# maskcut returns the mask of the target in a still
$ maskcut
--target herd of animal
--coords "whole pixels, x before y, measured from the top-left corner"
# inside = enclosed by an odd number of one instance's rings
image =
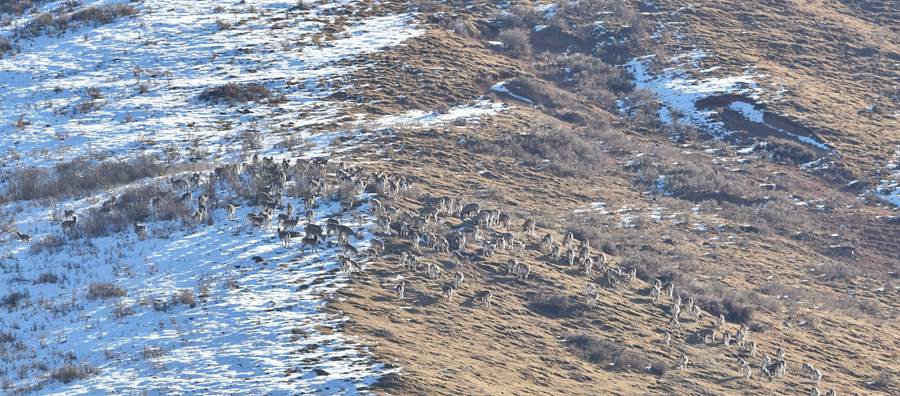
[[[317,249],[322,242],[337,245],[340,251],[336,258],[343,273],[350,278],[364,269],[364,262],[383,256],[386,241],[392,242],[391,257],[398,263],[399,274],[421,273],[430,281],[438,283],[441,294],[449,303],[472,274],[467,268],[475,261],[490,263],[498,253],[508,256],[496,264],[523,286],[539,275],[527,262],[529,250],[537,251],[539,259],[554,264],[546,267],[574,268],[586,278],[585,301],[591,305],[601,303],[603,290],[620,288],[635,281],[637,269],[616,267],[605,253],[590,246],[589,241],[567,233],[557,241],[553,232],[538,233],[537,223],[532,219],[515,220],[507,213],[453,197],[419,197],[417,205],[402,205],[404,191],[411,190],[408,178],[383,172],[366,173],[362,168],[322,158],[278,161],[254,156],[252,161],[221,166],[208,173],[194,173],[184,178],[169,178],[167,193],[192,208],[189,220],[199,225],[211,220],[211,208],[222,208],[233,222],[237,209],[244,204],[258,209],[246,214],[243,227],[253,230],[274,229],[276,239],[286,248],[291,248],[293,239],[300,238],[302,250]],[[664,330],[663,344],[668,347],[677,338],[696,337],[706,344],[718,344],[727,349],[738,348],[737,366],[742,377],[751,378],[755,372],[770,380],[783,377],[788,368],[784,349],[778,348],[774,358],[766,354],[757,365],[747,361],[757,356],[757,343],[750,340],[750,331],[745,325],[730,333],[724,315],[717,315],[710,326],[699,325],[705,313],[691,297],[677,294],[674,284],[657,279],[646,289],[653,305],[668,305],[668,328]],[[367,240],[368,248],[360,250],[363,235],[334,216],[316,224],[315,210],[321,204],[337,201],[344,214],[365,203],[376,220],[373,232],[382,239]],[[78,227],[75,210],[65,210],[60,225],[63,234],[72,235]],[[495,296],[491,290],[481,289],[473,292],[471,302],[490,309]],[[406,300],[412,279],[401,279],[393,288],[399,300]],[[818,385],[822,378],[822,372],[805,362],[801,371]],[[689,335],[681,322],[686,317],[701,328]],[[147,234],[147,226],[135,220],[134,231],[142,240]],[[690,364],[689,356],[682,354],[674,366],[685,370]],[[115,210],[118,198],[114,196],[102,204],[101,210]],[[15,230],[8,230],[20,241],[29,242],[31,237]],[[283,198],[297,198],[304,209],[298,210]],[[150,199],[150,205],[159,205],[163,197]],[[229,196],[219,199],[220,191],[231,191]],[[447,267],[454,269],[452,274],[444,274]],[[818,389],[813,387],[810,394],[819,395]],[[833,388],[825,394],[837,395]]]

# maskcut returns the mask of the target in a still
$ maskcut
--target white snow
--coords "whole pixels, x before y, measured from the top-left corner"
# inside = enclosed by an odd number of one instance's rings
[[[482,100],[472,104],[457,106],[444,113],[430,112],[426,112],[419,110],[413,110],[401,115],[397,115],[385,116],[377,120],[377,124],[384,127],[391,126],[419,126],[426,127],[449,123],[462,119],[467,121],[494,114],[504,110],[508,107],[501,103],[492,102],[488,100]]]
[[[713,118],[714,111],[701,109],[696,106],[697,101],[712,95],[729,94],[741,94],[751,98],[758,97],[758,88],[753,79],[753,75],[749,73],[743,75],[720,78],[712,78],[699,80],[688,77],[686,73],[676,68],[667,69],[658,75],[652,74],[644,63],[644,58],[637,58],[630,61],[627,66],[634,76],[634,81],[637,88],[649,89],[656,93],[662,105],[667,110],[660,110],[661,121],[668,123],[672,122],[671,114],[673,110],[681,115],[680,121],[692,124],[716,136],[722,137],[730,133],[721,122]],[[702,57],[704,53],[695,51],[681,56],[695,63]]]
[[[233,158],[240,145],[239,133],[250,128],[266,132],[307,127],[332,121],[340,116],[340,106],[323,100],[345,82],[343,77],[356,66],[337,66],[337,61],[393,46],[422,33],[410,25],[410,14],[348,19],[347,30],[335,34],[335,39],[313,44],[313,37],[321,33],[325,21],[335,21],[338,16],[323,11],[345,2],[324,4],[310,11],[289,11],[290,2],[265,0],[246,1],[149,0],[134,4],[142,10],[137,17],[120,19],[113,23],[53,37],[20,42],[24,52],[0,60],[0,155],[5,155],[7,167],[16,164],[8,150],[23,154],[25,162],[43,164],[92,152],[110,152],[119,156],[131,149],[159,150],[170,144],[183,148],[200,141],[211,158]],[[288,101],[275,106],[253,103],[232,107],[201,102],[196,98],[204,89],[228,83],[260,83]],[[103,97],[97,110],[83,112],[78,109],[88,88],[97,88]],[[32,124],[21,130],[13,127],[20,116]],[[219,20],[230,22],[233,28],[220,31],[215,23]],[[278,140],[274,132],[264,145],[272,146]],[[140,140],[156,142],[147,148]]]
[[[764,123],[764,116],[762,112],[749,103],[741,101],[735,101],[729,105],[729,109],[730,109],[739,113],[749,120],[753,122]]]
[[[658,115],[664,124],[669,125],[673,123],[673,113],[681,114],[680,122],[691,124],[700,129],[720,138],[734,133],[715,117],[717,111],[700,108],[696,105],[698,101],[711,96],[728,94],[742,96],[752,100],[759,100],[762,90],[755,81],[755,74],[749,70],[740,75],[715,78],[698,79],[689,77],[685,69],[699,70],[700,62],[706,55],[703,50],[695,50],[673,57],[670,61],[681,62],[680,66],[667,68],[658,74],[653,74],[647,67],[645,60],[654,55],[633,59],[626,65],[634,76],[634,81],[637,88],[648,89],[656,93],[661,105]],[[750,121],[762,124],[805,143],[826,151],[832,150],[827,145],[811,137],[794,134],[766,123],[764,119],[764,113],[751,103],[739,100],[731,103],[728,108],[740,114]],[[713,71],[717,68],[709,68],[701,71],[701,75]]]
[[[495,84],[491,87],[492,91],[502,94],[507,95],[516,99],[533,105],[535,103],[531,99],[512,93],[505,85],[509,81],[503,81]]]
[[[141,241],[131,232],[85,240],[72,240],[59,251],[31,252],[29,247],[0,232],[0,297],[26,289],[30,296],[17,308],[0,312],[0,332],[12,334],[24,347],[0,356],[0,377],[19,387],[40,383],[47,372],[68,362],[98,367],[97,375],[67,384],[49,381],[38,394],[361,394],[387,370],[367,356],[364,348],[341,332],[345,317],[321,309],[348,280],[338,273],[333,246],[313,252],[281,247],[271,230],[248,230],[217,208],[212,227],[161,221],[147,222],[150,237]],[[347,74],[361,65],[350,62],[357,56],[395,46],[422,33],[407,14],[370,17],[334,12],[352,1],[316,2],[312,10],[290,10],[296,2],[268,0],[146,0],[132,3],[141,13],[108,24],[20,42],[23,52],[0,59],[0,172],[27,166],[47,166],[73,157],[103,153],[122,158],[171,146],[185,153],[193,147],[207,161],[235,160],[242,154],[240,134],[257,129],[262,137],[261,155],[288,156],[278,144],[285,135],[304,138],[311,146],[305,156],[336,155],[329,143],[344,132],[312,134],[312,127],[347,118],[342,104],[325,98],[350,82]],[[115,192],[101,191],[90,197],[52,202],[14,202],[0,205],[2,216],[33,238],[31,246],[49,234],[60,234],[58,222],[50,214],[68,207],[82,212]],[[210,104],[197,100],[200,91],[229,82],[262,84],[285,99],[282,103]],[[417,115],[427,122],[444,122],[502,111],[502,105],[484,101],[440,115]],[[89,283],[110,281],[128,291],[121,299],[91,300],[85,296]],[[356,247],[365,248],[370,240],[371,218],[364,206],[341,220],[364,232]],[[195,307],[182,305],[160,306],[181,289],[208,290]],[[102,96],[94,110],[80,111],[88,88],[96,88]],[[325,202],[317,211],[317,222],[338,212],[337,204]],[[344,30],[323,36],[325,26],[344,19]],[[57,283],[33,283],[44,272],[62,277]],[[30,16],[0,29],[0,35],[6,35]],[[416,122],[416,115],[395,116],[396,122]],[[44,4],[44,11],[61,6],[62,0]],[[113,2],[108,0],[86,0],[84,6]],[[132,315],[114,316],[122,308],[134,309]],[[220,31],[216,22],[222,20],[233,27]],[[254,208],[246,207],[238,210],[238,220]],[[20,116],[26,123],[16,128]]]

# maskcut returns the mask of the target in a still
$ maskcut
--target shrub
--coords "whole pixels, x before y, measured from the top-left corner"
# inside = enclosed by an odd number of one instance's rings
[[[529,302],[528,307],[533,311],[547,317],[554,318],[559,318],[579,316],[586,312],[588,308],[586,304],[578,302],[576,298],[564,295],[558,294],[551,295],[539,294]]]
[[[475,136],[466,137],[466,147],[473,152],[490,154],[513,158],[520,161],[525,165],[541,169],[548,169],[551,173],[561,176],[587,176],[597,174],[608,159],[600,148],[599,144],[583,137],[568,127],[550,128],[534,128],[527,133],[512,133],[495,140],[488,140]]]
[[[186,305],[192,308],[197,306],[197,304],[195,295],[192,289],[181,289],[173,298],[176,304]]]
[[[113,310],[113,316],[118,319],[133,315],[137,312],[134,305],[126,304],[117,304]]]
[[[44,252],[48,252],[52,254],[59,253],[68,241],[63,236],[56,234],[48,234],[32,244],[29,249],[31,254],[38,254]]]
[[[599,59],[585,54],[577,53],[573,54],[562,54],[545,58],[539,67],[543,76],[548,79],[555,81],[561,86],[573,89],[590,100],[598,103],[608,110],[615,108],[615,104],[618,94],[631,91],[632,84],[628,76],[621,68],[607,64]]]
[[[9,331],[0,331],[0,344],[5,343],[11,343],[15,341],[16,337]]]
[[[105,5],[87,7],[73,12],[62,11],[52,15],[47,13],[39,14],[34,17],[25,25],[16,31],[16,35],[23,37],[35,37],[45,34],[61,34],[67,31],[86,25],[99,25],[111,23],[119,17],[136,15],[138,11],[135,7],[127,4],[103,4]]]
[[[40,274],[34,282],[36,284],[54,284],[60,282],[60,277],[55,274],[47,272]]]
[[[414,2],[414,8],[420,12],[427,13],[432,13],[444,11],[446,10],[447,6],[441,2],[433,0],[419,0]]]
[[[170,169],[155,156],[144,155],[135,159],[106,161],[97,161],[87,157],[82,157],[58,164],[51,168],[18,168],[8,175],[6,193],[0,200],[7,201],[45,199],[71,197],[86,193],[119,185],[127,184],[140,179],[162,175]]]
[[[158,185],[152,184],[147,184],[140,186],[127,188],[120,194],[112,207],[105,211],[102,207],[93,207],[84,216],[84,220],[79,220],[79,230],[82,236],[94,237],[127,231],[132,227],[134,223],[144,221],[152,217],[157,220],[166,221],[190,218],[191,209],[174,194]],[[156,201],[151,205],[152,200]]]
[[[598,337],[590,335],[577,335],[567,339],[566,344],[570,351],[581,359],[600,365],[608,370],[642,372],[648,370],[655,375],[663,375],[668,370],[664,363],[650,360],[639,353],[617,343],[604,340]]]
[[[6,307],[7,309],[11,311],[19,306],[19,305],[23,300],[27,300],[29,298],[29,294],[28,290],[23,290],[10,293],[3,297],[0,301],[0,306]]]
[[[522,28],[515,28],[501,31],[498,38],[504,45],[514,56],[521,57],[531,56],[532,48],[530,41],[530,31]]]
[[[888,391],[892,389],[896,390],[898,385],[892,373],[888,371],[882,371],[873,379],[866,384],[870,389]]]
[[[219,103],[223,102],[232,105],[254,101],[258,101],[269,98],[273,95],[269,89],[259,84],[253,83],[244,84],[230,83],[221,86],[208,88],[199,95],[199,99],[206,102]]]
[[[774,138],[768,138],[763,147],[770,159],[776,162],[792,164],[801,164],[813,161],[819,156],[816,150],[804,144],[791,140],[772,137]]]
[[[59,368],[58,368],[51,373],[50,377],[54,380],[61,382],[65,384],[73,381],[87,378],[99,372],[99,369],[93,367],[87,364],[77,365],[67,364]]]
[[[92,300],[122,297],[126,295],[126,291],[122,288],[110,282],[96,282],[90,284],[89,287],[87,297]]]
[[[3,54],[12,50],[13,46],[12,45],[8,39],[4,37],[0,37],[0,58],[2,58]]]

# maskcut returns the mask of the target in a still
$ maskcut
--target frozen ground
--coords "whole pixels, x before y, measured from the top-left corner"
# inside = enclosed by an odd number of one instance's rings
[[[264,132],[263,150],[274,147],[286,134],[303,135],[308,127],[333,122],[343,117],[342,105],[323,100],[339,85],[354,66],[337,64],[340,60],[393,46],[421,33],[411,25],[409,14],[363,17],[356,14],[338,16],[334,10],[347,6],[349,1],[319,3],[307,11],[293,9],[294,2],[263,0],[235,1],[149,0],[133,4],[141,10],[137,16],[121,18],[110,24],[68,32],[62,36],[20,41],[22,53],[0,59],[0,152],[7,167],[23,162],[40,164],[90,153],[124,155],[137,149],[159,151],[169,145],[190,151],[195,158],[235,158],[241,147],[241,136],[246,130]],[[258,83],[284,99],[277,104],[249,103],[235,106],[208,104],[197,99],[202,90],[228,83]],[[61,7],[62,0],[45,4],[45,11]],[[10,35],[13,24],[0,30],[0,35]],[[87,89],[96,89],[100,97],[90,98]],[[106,2],[87,0],[85,6]]]
[[[149,238],[140,241],[133,232],[85,240],[70,240],[62,249],[37,252],[30,247],[48,235],[60,235],[60,208],[74,208],[80,213],[110,196],[113,190],[50,202],[13,202],[0,205],[4,220],[33,237],[30,243],[17,242],[10,233],[0,232],[0,299],[0,393],[32,387],[33,394],[362,394],[385,371],[382,365],[367,358],[364,349],[341,334],[341,315],[328,314],[321,308],[346,279],[338,273],[334,247],[301,253],[297,239],[292,248],[283,248],[272,230],[250,230],[218,209],[212,227],[157,221],[148,222]],[[348,81],[354,56],[391,47],[419,34],[409,14],[388,14],[372,11],[376,4],[345,1],[315,2],[307,9],[294,9],[295,1],[248,0],[244,1],[148,0],[132,3],[140,12],[105,25],[84,27],[64,34],[19,41],[22,51],[0,60],[0,173],[29,166],[45,166],[83,155],[125,157],[170,149],[204,162],[234,160],[251,153],[296,157],[281,142],[288,137],[304,141],[304,156],[336,155],[330,144],[334,137],[352,132],[331,129],[330,125],[354,119],[343,104],[325,98]],[[197,99],[202,90],[231,82],[264,84],[280,99],[277,103],[209,104]],[[446,114],[408,113],[374,121],[380,126],[414,123],[429,125],[500,112],[502,105],[480,102],[452,109]],[[50,373],[65,364],[95,367],[97,374],[65,384],[48,378]],[[368,246],[370,218],[365,206],[343,216],[342,221],[364,232],[356,247]],[[122,298],[88,299],[89,284],[108,281],[128,293]],[[317,209],[317,220],[339,213],[335,202]],[[13,24],[0,28],[3,37],[34,15],[27,14]],[[261,146],[247,149],[244,134],[258,134]],[[43,12],[61,8],[62,0],[42,3]],[[177,302],[183,292],[196,296],[195,305]],[[239,220],[255,207],[242,207],[236,215]],[[87,0],[82,7],[116,2]],[[335,132],[314,133],[317,128]]]
[[[754,102],[758,102],[762,89],[755,80],[757,76],[754,70],[750,69],[739,75],[720,77],[708,76],[718,68],[700,69],[700,62],[706,55],[703,50],[696,50],[676,56],[669,60],[675,65],[656,73],[652,72],[646,63],[648,57],[632,59],[626,66],[633,74],[636,87],[649,90],[656,94],[661,104],[658,115],[663,124],[671,124],[676,121],[695,126],[700,130],[720,138],[735,133],[726,127],[715,110],[704,108],[698,105],[699,101],[712,97],[729,95],[746,99],[732,101],[726,108],[739,114],[749,122],[761,124],[786,136],[826,151],[831,150],[828,146],[812,137],[797,135],[767,123],[764,119],[764,112]],[[692,77],[687,71],[697,71],[701,77]]]

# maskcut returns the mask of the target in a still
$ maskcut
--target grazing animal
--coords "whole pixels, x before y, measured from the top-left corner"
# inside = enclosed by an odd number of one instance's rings
[[[454,285],[451,283],[444,283],[442,286],[442,290],[443,294],[448,301],[452,301],[452,299],[455,289]]]
[[[741,358],[739,358],[739,363],[741,367],[740,368],[742,377],[747,378],[745,379],[750,379],[752,375],[752,368],[748,362]]]
[[[457,271],[454,275],[454,279],[453,284],[454,288],[459,288],[461,285],[464,279],[464,274],[461,272]]]
[[[490,308],[492,300],[492,292],[488,290],[482,290],[475,294],[474,300],[483,302],[484,308]]]
[[[64,219],[67,220],[71,220],[75,215],[75,211],[70,209],[68,209],[64,211]]]
[[[516,274],[518,270],[519,264],[518,260],[516,258],[512,258],[507,261],[507,265],[506,269],[508,274]]]
[[[30,242],[31,238],[31,236],[27,234],[20,232],[16,231],[15,234],[16,239],[24,243],[26,243]]]
[[[303,250],[308,246],[312,248],[312,249],[316,249],[318,244],[319,238],[317,234],[308,234],[302,238],[301,241],[302,243],[301,250]]]
[[[818,384],[821,380],[822,376],[821,372],[810,364],[805,362],[802,366],[802,371],[810,377],[814,381]]]
[[[322,227],[312,223],[308,223],[304,228],[304,232],[308,235],[314,235],[318,237],[319,238],[323,237],[323,231]]]
[[[686,369],[689,363],[689,359],[686,355],[682,354],[679,360],[678,369],[682,370]]]
[[[282,230],[293,230],[294,227],[298,224],[300,220],[298,216],[293,218],[286,218],[279,221],[278,228]]]
[[[530,273],[530,269],[528,265],[524,263],[520,263],[518,269],[517,268],[518,278],[524,282],[527,282],[527,279]]]
[[[533,236],[535,232],[535,228],[536,224],[534,220],[530,219],[526,219],[524,222],[523,227],[523,232],[530,236]]]

